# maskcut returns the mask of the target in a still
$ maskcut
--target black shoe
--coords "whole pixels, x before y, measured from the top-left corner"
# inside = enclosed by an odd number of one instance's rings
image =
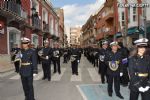
[[[55,74],[57,72],[54,71],[53,73]]]
[[[49,79],[48,77],[48,81],[51,81],[50,77]]]
[[[78,76],[78,73],[75,74]]]
[[[119,95],[115,95],[121,99],[125,99],[124,98],[120,93]]]
[[[109,96],[112,97],[112,93],[108,93]]]
[[[45,80],[46,78],[47,77],[43,77],[42,80]]]

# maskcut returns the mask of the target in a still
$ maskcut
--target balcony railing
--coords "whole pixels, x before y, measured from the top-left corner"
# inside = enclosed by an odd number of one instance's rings
[[[25,10],[22,9],[21,5],[16,3],[13,1],[0,1],[0,10],[12,13],[12,14],[16,15],[25,19],[27,18],[27,12],[26,14]]]
[[[38,16],[32,16],[32,25],[35,29],[39,29],[40,31],[41,27],[41,21]]]
[[[49,24],[47,24],[43,22],[43,31],[46,32],[50,32],[49,28]]]

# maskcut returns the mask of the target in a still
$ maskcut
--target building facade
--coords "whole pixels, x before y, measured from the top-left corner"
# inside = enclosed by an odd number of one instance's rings
[[[82,27],[82,39],[81,37],[82,41],[82,46],[85,47],[90,45],[91,44],[95,44],[96,42],[96,15],[91,15],[87,21]]]
[[[79,40],[81,32],[81,27],[71,27],[70,30],[70,46],[74,45],[78,45],[79,47],[80,44],[80,40]]]
[[[65,42],[64,41],[64,33],[65,35],[64,30],[64,10],[60,8],[56,8],[55,10],[59,18],[59,30],[58,28],[59,36],[59,43],[60,47],[64,47],[65,43],[64,45]]]
[[[17,0],[7,1],[1,0],[0,3],[0,41],[1,45],[0,52],[0,63],[1,63],[0,67],[4,67],[3,66],[7,67],[8,64],[9,68],[11,66],[10,61],[10,52],[13,47],[14,44],[18,44],[19,48],[20,46],[20,41],[21,37],[28,37],[35,46],[35,47],[39,46],[43,46],[43,42],[45,39],[49,39],[51,43],[51,46],[53,46],[53,42],[58,40],[59,34],[58,35],[59,25],[59,18],[56,13],[54,9],[52,4],[47,0]]]
[[[150,7],[150,1],[148,0],[106,0],[105,2],[100,8],[96,15],[95,14],[96,18],[94,18],[90,17],[87,21],[87,23],[82,27],[83,31],[83,35],[82,33],[83,39],[83,44],[88,44],[90,39],[90,35],[88,35],[88,32],[84,31],[87,29],[92,29],[94,25],[96,29],[96,34],[95,39],[97,42],[102,40],[103,39],[107,39],[110,41],[116,40],[121,41],[123,42],[125,46],[129,48],[133,46],[133,41],[137,39],[145,36],[150,39],[150,35],[147,33],[150,33],[149,23],[150,21],[150,16],[149,18],[150,11],[149,13]],[[96,23],[97,24],[95,26],[94,24],[90,26],[90,24],[88,24],[89,20],[90,20]],[[135,7],[135,5],[143,5],[139,7]],[[95,21],[96,19],[96,22]]]

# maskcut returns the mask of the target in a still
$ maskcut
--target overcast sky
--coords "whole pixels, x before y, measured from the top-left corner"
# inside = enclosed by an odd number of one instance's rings
[[[91,14],[97,13],[95,12],[98,11],[98,10],[104,2],[106,0],[51,0],[52,3],[54,7],[59,7],[64,9],[65,24],[66,30],[67,35],[69,32],[69,28],[71,27],[78,26],[82,26],[85,22],[86,24],[87,19],[91,16]]]

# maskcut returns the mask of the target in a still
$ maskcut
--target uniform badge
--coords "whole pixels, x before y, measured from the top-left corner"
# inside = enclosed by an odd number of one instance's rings
[[[109,67],[112,71],[116,71],[119,67],[119,61],[110,61],[109,63]]]
[[[100,61],[104,62],[105,56],[106,55],[100,55],[99,57]]]

